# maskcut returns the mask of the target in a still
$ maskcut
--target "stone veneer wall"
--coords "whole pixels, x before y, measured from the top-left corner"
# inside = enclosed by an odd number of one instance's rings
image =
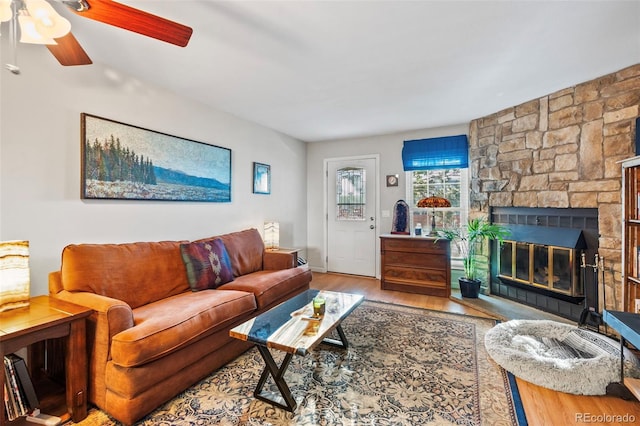
[[[635,155],[635,120],[640,114],[640,63],[619,71],[504,110],[472,121],[469,129],[471,190],[470,197],[470,217],[487,216],[491,206],[575,208],[597,208],[599,217],[599,254],[605,257],[607,306],[622,309],[621,257],[622,218],[621,213],[621,166],[617,162]]]

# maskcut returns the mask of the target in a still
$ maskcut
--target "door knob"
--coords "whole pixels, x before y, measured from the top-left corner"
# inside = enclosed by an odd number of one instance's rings
[[[374,225],[370,225],[370,229],[374,229],[376,227]]]

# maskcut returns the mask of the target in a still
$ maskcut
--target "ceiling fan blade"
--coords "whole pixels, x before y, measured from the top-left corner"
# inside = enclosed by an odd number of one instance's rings
[[[89,4],[89,8],[85,10],[77,10],[70,6],[75,13],[81,16],[111,25],[169,43],[183,47],[187,45],[193,32],[192,28],[117,2],[109,0],[84,0]],[[72,3],[67,0],[66,4],[70,5]]]
[[[46,45],[49,50],[63,66],[87,65],[92,64],[92,61],[72,33],[71,32],[60,38],[56,38],[57,45]]]

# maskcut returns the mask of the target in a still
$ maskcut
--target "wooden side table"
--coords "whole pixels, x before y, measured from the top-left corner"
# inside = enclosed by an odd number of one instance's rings
[[[65,352],[66,401],[68,414],[74,422],[79,422],[87,416],[87,380],[88,372],[85,319],[94,311],[92,309],[45,296],[37,296],[30,299],[30,303],[28,307],[14,309],[0,313],[0,356],[15,352],[22,348],[47,339],[64,338]],[[4,401],[4,387],[0,385],[0,426],[6,424]],[[0,384],[4,382],[4,368],[0,368]]]
[[[267,251],[272,252],[288,254],[292,256],[293,258],[294,266],[298,266],[298,253],[301,249],[289,248],[279,248],[275,249],[267,249]]]

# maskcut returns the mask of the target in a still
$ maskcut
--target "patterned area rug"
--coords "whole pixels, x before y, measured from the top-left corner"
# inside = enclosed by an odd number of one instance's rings
[[[509,380],[507,373],[490,359],[483,344],[485,333],[496,324],[492,320],[366,301],[342,322],[350,346],[347,351],[322,344],[306,357],[294,356],[285,376],[299,407],[293,414],[254,399],[253,392],[263,367],[262,359],[255,347],[173,399],[140,421],[139,425],[365,425],[526,425],[520,408],[514,381]],[[103,412],[94,409],[80,425],[103,425],[117,423]],[[282,354],[273,354],[279,362]]]

